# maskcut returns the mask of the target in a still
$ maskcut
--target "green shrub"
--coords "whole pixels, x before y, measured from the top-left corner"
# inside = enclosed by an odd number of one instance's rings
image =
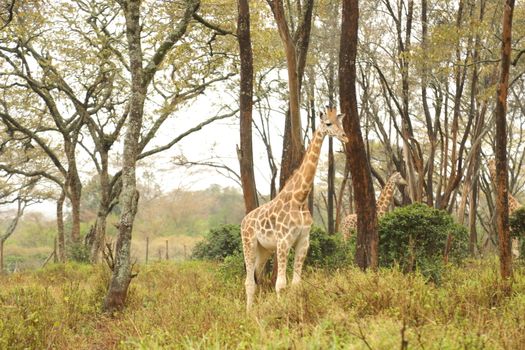
[[[344,241],[341,234],[332,235],[328,235],[322,228],[313,226],[311,230],[310,235],[310,244],[305,262],[305,266],[311,266],[323,268],[334,269],[344,267],[350,265],[352,261],[355,249],[354,241],[352,240]]]
[[[525,207],[521,207],[513,212],[509,218],[510,229],[511,237],[518,238],[519,242],[519,246],[520,258],[525,258],[525,240],[522,238],[525,237]]]
[[[449,234],[451,238],[451,246],[448,254],[449,262],[458,262],[468,255],[468,237],[466,228],[454,222],[453,218],[445,211],[435,209],[423,204],[418,203],[399,208],[385,215],[380,222],[379,229],[379,260],[381,266],[390,266],[398,264],[403,271],[413,271],[417,269],[425,276],[438,282],[440,276],[440,272],[444,264],[444,255]]]
[[[196,244],[192,251],[192,258],[196,259],[211,260],[219,260],[221,261],[228,256],[234,255],[242,252],[242,247],[240,233],[240,225],[229,224],[227,225],[223,225],[210,230],[210,231],[203,241]]]
[[[70,260],[77,262],[85,263],[89,263],[90,261],[90,255],[89,248],[85,245],[82,243],[73,243],[70,247],[68,252],[68,256]]]
[[[244,256],[240,251],[236,253],[228,256],[224,258],[223,262],[219,265],[219,271],[222,276],[225,280],[232,280],[241,277],[245,277],[245,273]]]

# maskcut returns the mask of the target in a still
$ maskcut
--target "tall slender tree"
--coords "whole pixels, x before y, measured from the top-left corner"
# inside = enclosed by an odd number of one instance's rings
[[[496,189],[497,193],[496,204],[496,223],[499,241],[500,268],[500,272],[503,279],[508,280],[512,275],[512,264],[511,245],[509,228],[508,203],[508,181],[507,148],[507,124],[506,120],[507,104],[507,96],[509,80],[509,72],[511,60],[512,23],[514,4],[514,0],[506,0],[503,13],[501,59],[500,76],[499,83],[497,87],[497,97],[495,114],[496,118],[496,146],[495,150],[496,166]]]
[[[370,166],[366,153],[360,127],[356,93],[356,62],[358,31],[359,7],[359,0],[343,0],[339,64],[339,82],[341,111],[345,114],[343,125],[346,133],[349,137],[349,142],[345,145],[347,158],[351,173],[354,193],[356,212],[358,218],[357,227],[357,246],[355,260],[356,264],[362,269],[370,268],[375,269],[378,265],[378,238],[375,197],[373,187]]]
[[[254,209],[258,206],[258,202],[253,165],[252,130],[253,88],[253,63],[252,48],[250,32],[250,16],[248,0],[238,0],[238,13],[237,32],[240,54],[240,95],[239,99],[240,109],[240,147],[238,150],[238,156],[240,164],[240,170],[242,186],[246,212],[247,213]]]
[[[189,23],[200,4],[200,0],[187,0],[185,10],[180,19],[166,36],[145,66],[141,38],[142,25],[140,21],[141,15],[141,0],[119,0],[118,2],[124,12],[131,79],[131,92],[127,122],[127,128],[124,143],[122,174],[122,188],[120,199],[121,211],[113,271],[108,290],[104,303],[104,310],[109,312],[123,309],[126,300],[128,288],[132,278],[131,249],[131,240],[133,224],[137,209],[139,197],[136,184],[136,164],[141,148],[140,139],[147,89],[164,59],[178,41],[182,38],[186,31]]]
[[[283,188],[286,181],[301,163],[304,151],[300,112],[300,101],[302,81],[310,39],[312,17],[314,0],[306,0],[303,4],[298,6],[299,12],[298,24],[296,30],[293,32],[287,20],[282,0],[267,0],[271,8],[285,51],[287,66],[289,94],[289,110],[286,117],[284,138],[283,141],[283,151],[280,174],[280,188]]]

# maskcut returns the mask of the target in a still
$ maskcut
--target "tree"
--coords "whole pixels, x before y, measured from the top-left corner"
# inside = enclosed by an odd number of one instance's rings
[[[240,55],[240,95],[239,99],[240,109],[240,146],[238,153],[243,193],[246,211],[246,214],[258,206],[258,200],[253,165],[252,132],[253,87],[253,62],[250,32],[250,16],[248,0],[238,0],[238,18],[237,33]]]
[[[15,231],[26,207],[31,204],[37,202],[37,197],[33,197],[32,193],[39,179],[38,177],[24,179],[19,185],[15,186],[4,183],[0,183],[0,204],[15,204],[16,206],[15,214],[7,226],[2,234],[0,234],[0,273],[4,272],[4,245],[6,241]]]
[[[16,0],[9,0],[0,5],[0,31],[7,27],[13,19],[14,14],[15,10],[15,6]]]
[[[362,269],[370,268],[375,269],[378,265],[378,234],[375,198],[371,176],[370,165],[365,150],[365,146],[361,134],[356,94],[356,70],[355,66],[357,50],[359,9],[358,0],[343,0],[340,49],[339,60],[339,81],[341,110],[345,115],[343,125],[346,133],[349,137],[349,142],[345,145],[347,158],[352,176],[352,181],[355,198],[356,213],[358,218],[357,229],[356,255],[355,260],[357,265]]]
[[[514,6],[514,0],[506,0],[503,13],[502,30],[501,63],[499,83],[497,89],[497,95],[495,115],[496,115],[496,146],[495,150],[496,162],[496,189],[497,193],[496,206],[497,215],[496,219],[499,242],[500,270],[501,277],[507,282],[512,276],[512,262],[508,207],[508,180],[507,149],[507,126],[506,119],[507,99],[509,80],[509,73],[511,58],[512,22]]]
[[[140,150],[140,144],[139,139],[143,121],[144,109],[148,87],[163,60],[173,47],[185,34],[189,23],[200,4],[200,0],[188,0],[182,16],[166,36],[149,61],[144,67],[144,59],[141,34],[142,26],[140,22],[141,17],[140,0],[118,0],[125,17],[129,62],[131,77],[131,89],[127,127],[124,144],[122,172],[122,188],[120,200],[121,211],[113,271],[103,308],[109,312],[123,309],[126,300],[128,287],[133,277],[130,250],[133,224],[137,209],[139,198],[139,194],[136,187],[136,165]]]
[[[301,5],[299,0],[297,0],[298,10],[299,8],[297,28],[293,33],[287,20],[282,0],[267,0],[272,10],[285,51],[286,57],[288,78],[289,96],[289,110],[286,117],[284,138],[283,139],[283,151],[280,174],[280,189],[284,187],[286,181],[300,164],[302,160],[304,151],[304,147],[302,139],[302,132],[300,112],[301,87],[309,44],[313,7],[313,0],[307,0]],[[294,18],[291,14],[289,18]],[[292,11],[290,6],[289,11]]]

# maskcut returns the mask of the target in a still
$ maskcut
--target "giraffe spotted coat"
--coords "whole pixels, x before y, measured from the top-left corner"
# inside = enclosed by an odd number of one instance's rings
[[[395,189],[397,184],[405,186],[406,182],[403,178],[399,172],[394,172],[390,177],[384,187],[377,201],[377,209],[376,214],[378,218],[382,217],[387,211],[390,204],[392,200]],[[343,219],[341,231],[345,240],[349,238],[353,230],[356,230],[357,226],[357,214],[349,214]]]
[[[308,196],[311,189],[317,167],[320,151],[325,135],[333,136],[344,142],[348,141],[341,124],[342,115],[337,116],[335,109],[327,109],[326,115],[321,113],[321,123],[315,133],[308,149],[298,170],[292,175],[278,195],[271,201],[253,210],[244,217],[241,224],[241,234],[245,264],[247,273],[245,282],[247,310],[250,310],[256,289],[256,278],[260,278],[266,262],[272,253],[275,252],[278,264],[277,278],[275,288],[278,295],[286,285],[286,274],[287,256],[291,248],[295,246],[295,255],[292,284],[300,282],[303,263],[306,256],[309,243],[310,228],[313,221],[308,208]]]

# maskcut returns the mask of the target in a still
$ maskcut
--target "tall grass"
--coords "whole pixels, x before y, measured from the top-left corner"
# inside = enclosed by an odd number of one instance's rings
[[[249,316],[245,314],[243,276],[224,274],[217,264],[198,262],[164,262],[140,266],[139,276],[133,280],[126,311],[112,316],[101,314],[100,308],[109,276],[108,271],[102,266],[94,267],[74,264],[49,266],[45,270],[0,276],[0,349],[243,349],[248,348],[277,349],[393,349],[407,347],[412,349],[525,349],[525,280],[523,268],[517,268],[511,297],[506,297],[500,293],[497,264],[495,259],[484,261],[470,261],[463,267],[447,266],[439,286],[431,283],[418,274],[405,275],[397,269],[386,269],[373,273],[364,273],[354,268],[328,272],[313,269],[306,271],[302,285],[287,290],[280,299],[266,286],[258,294],[253,311]]]

